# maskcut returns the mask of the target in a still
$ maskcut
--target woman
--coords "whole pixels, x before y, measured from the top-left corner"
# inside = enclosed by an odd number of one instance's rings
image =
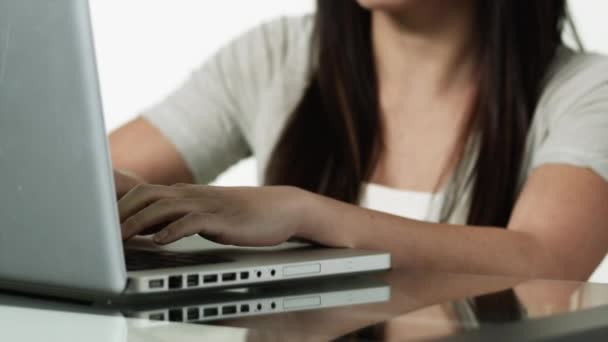
[[[115,172],[124,239],[153,232],[156,243],[165,244],[196,234],[219,243],[247,246],[275,245],[296,237],[329,246],[391,251],[394,267],[440,271],[586,280],[606,254],[608,245],[608,60],[599,56],[574,52],[564,47],[560,38],[567,8],[564,0],[452,0],[319,0],[316,17],[282,19],[256,28],[220,51],[169,98],[110,136],[114,167],[129,172]],[[205,184],[235,162],[254,154],[265,188],[218,188],[188,183]]]

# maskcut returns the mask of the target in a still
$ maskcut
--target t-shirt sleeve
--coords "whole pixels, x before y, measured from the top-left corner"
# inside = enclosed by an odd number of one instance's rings
[[[272,79],[281,61],[287,38],[286,32],[287,26],[286,17],[259,26],[239,37],[224,47],[199,68],[193,72],[185,83],[163,101],[142,113],[142,117],[160,130],[162,134],[168,138],[185,160],[197,183],[209,183],[230,166],[252,154],[251,129],[259,103],[259,93]]]
[[[554,105],[549,109],[552,116],[548,123],[548,129],[542,141],[533,158],[533,168],[546,164],[566,164],[591,169],[608,181],[608,61],[602,57],[597,57],[581,65],[576,75],[563,81],[560,91],[556,92],[554,98]]]

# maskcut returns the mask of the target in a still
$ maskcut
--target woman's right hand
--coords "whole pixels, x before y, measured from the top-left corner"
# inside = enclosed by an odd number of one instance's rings
[[[120,199],[130,191],[137,186],[145,183],[145,181],[131,172],[123,170],[114,170],[114,178],[116,194],[118,199]]]

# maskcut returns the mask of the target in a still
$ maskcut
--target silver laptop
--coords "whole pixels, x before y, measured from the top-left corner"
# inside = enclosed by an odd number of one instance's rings
[[[153,293],[245,285],[286,280],[382,270],[390,268],[390,256],[386,253],[344,249],[319,248],[307,246],[287,246],[272,250],[244,250],[213,245],[214,249],[206,249],[202,238],[179,243],[162,251],[147,240],[134,241],[129,248],[123,249],[100,99],[88,4],[87,0],[0,0],[0,288],[83,299],[116,297],[126,294]]]

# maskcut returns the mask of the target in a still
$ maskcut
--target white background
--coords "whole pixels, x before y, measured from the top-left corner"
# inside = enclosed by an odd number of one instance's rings
[[[311,12],[314,8],[314,0],[226,0],[218,1],[196,0],[91,0],[101,82],[108,131],[113,130],[136,116],[145,108],[159,101],[184,80],[188,74],[225,43],[255,25],[281,15],[294,15]],[[608,54],[608,2],[593,0],[571,0],[572,11],[587,49]],[[217,182],[223,185],[255,185],[255,167],[253,160],[247,160],[228,171]],[[608,262],[596,274],[592,280],[608,282]]]

